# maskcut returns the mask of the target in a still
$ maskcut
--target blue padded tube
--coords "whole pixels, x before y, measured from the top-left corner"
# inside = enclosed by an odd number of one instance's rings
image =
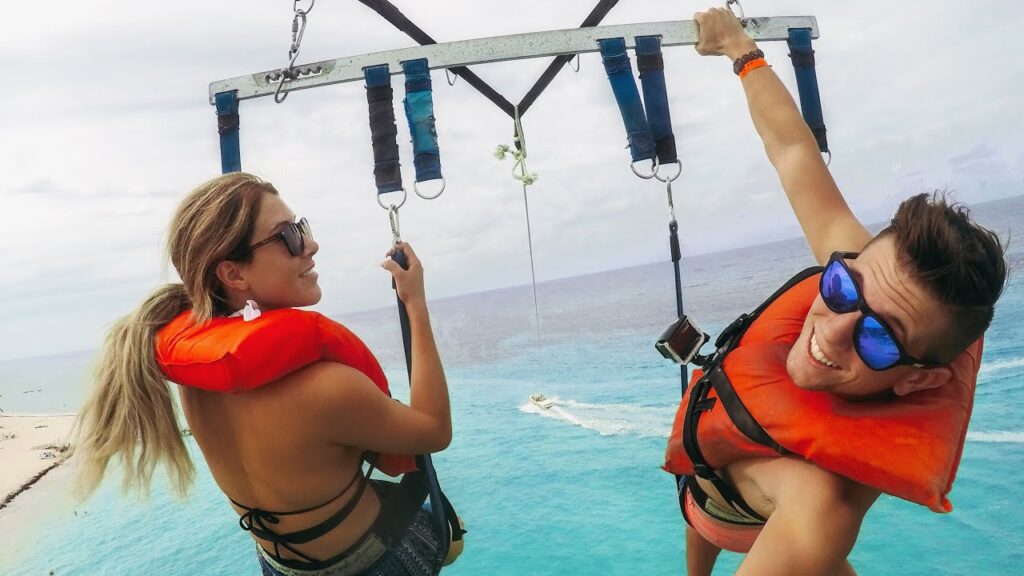
[[[405,79],[406,97],[404,101],[405,112],[411,134],[414,153],[414,161],[417,183],[442,177],[432,97],[432,88],[428,63],[425,58],[402,62]]]
[[[239,133],[239,121],[237,91],[216,93],[215,100],[220,144],[222,173],[241,172]]]
[[[660,36],[640,36],[635,39],[636,44],[637,66],[640,76],[647,119],[654,142],[659,163],[663,165],[676,162],[677,158],[674,134],[673,133],[668,103]]]
[[[604,66],[623,119],[633,162],[651,159],[655,156],[654,142],[648,125],[640,95],[633,77],[631,64],[626,50],[624,37],[598,40]]]
[[[811,29],[807,28],[789,29],[789,36],[787,40],[790,51],[790,56],[794,66],[802,114],[814,136],[819,148],[822,153],[828,152],[826,128],[824,123],[815,68],[814,52],[812,48]]]
[[[369,118],[374,160],[374,174],[378,195],[401,190],[402,186],[393,99],[389,67],[385,64],[364,68],[369,112]]]

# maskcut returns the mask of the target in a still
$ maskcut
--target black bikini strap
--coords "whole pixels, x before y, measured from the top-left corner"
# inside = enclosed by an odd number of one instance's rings
[[[238,506],[248,511],[239,518],[241,528],[260,538],[275,543],[275,554],[279,544],[296,554],[310,561],[316,561],[289,546],[289,544],[300,544],[309,542],[325,535],[347,518],[359,503],[368,483],[365,476],[361,474],[361,469],[357,468],[356,474],[341,493],[326,502],[319,505],[295,511],[283,512],[272,512],[254,508],[249,508],[231,500]],[[307,529],[281,534],[273,531],[270,525],[274,525],[280,522],[279,516],[293,515],[311,511],[327,505],[341,497],[360,478],[362,479],[356,492],[350,500],[335,513],[323,521]],[[368,472],[372,472],[372,466]]]
[[[337,495],[326,501],[320,504],[303,509],[294,511],[282,512],[278,512],[262,510],[244,505],[229,497],[231,503],[250,512],[254,510],[258,510],[263,514],[275,516],[283,516],[300,514],[321,508],[340,498],[361,476],[361,461],[359,466],[357,466],[355,473],[348,483]],[[371,466],[370,471],[374,468]]]

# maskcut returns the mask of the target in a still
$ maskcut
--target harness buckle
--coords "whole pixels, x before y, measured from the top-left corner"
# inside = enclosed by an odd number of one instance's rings
[[[714,469],[705,463],[694,463],[694,471],[696,475],[702,478],[709,479],[716,476]]]
[[[725,346],[734,335],[746,328],[751,319],[751,315],[744,313],[737,318],[727,327],[723,330],[715,342],[715,347],[718,348]]]

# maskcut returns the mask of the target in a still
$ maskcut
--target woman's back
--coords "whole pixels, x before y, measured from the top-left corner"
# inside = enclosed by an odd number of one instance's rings
[[[278,516],[280,523],[269,526],[275,533],[282,534],[307,529],[324,521],[350,502],[363,482],[359,472],[362,461],[362,450],[336,442],[323,432],[332,423],[324,421],[325,403],[332,400],[319,393],[325,383],[317,381],[318,369],[309,366],[271,384],[245,393],[222,394],[181,387],[179,391],[186,420],[219,487],[231,499],[247,508],[275,512],[286,512],[316,508],[301,514]],[[365,490],[356,506],[343,522],[322,537],[294,547],[315,558],[328,558],[346,549],[363,535],[373,522],[379,509],[379,501],[373,490]],[[279,554],[287,559],[296,557],[282,547]],[[264,549],[274,551],[273,544],[262,539]],[[235,506],[240,515],[248,510]],[[327,385],[345,385],[338,381]],[[338,415],[345,416],[339,406]]]

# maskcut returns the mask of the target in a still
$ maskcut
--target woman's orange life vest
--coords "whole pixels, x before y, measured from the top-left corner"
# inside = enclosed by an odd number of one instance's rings
[[[182,313],[158,331],[155,345],[156,359],[165,376],[171,381],[184,386],[222,393],[242,392],[271,383],[305,366],[321,360],[341,363],[356,369],[368,377],[382,392],[390,397],[387,379],[379,363],[364,343],[350,330],[318,313],[293,309],[278,309],[263,312],[259,317],[247,322],[240,317],[217,317],[204,324],[195,324],[190,310]],[[374,461],[377,468],[392,476],[417,469],[413,456],[381,455]]]
[[[727,353],[721,367],[746,410],[783,451],[753,441],[732,422],[722,401],[717,401],[697,419],[696,440],[707,464],[714,470],[750,457],[778,456],[787,452],[800,456],[820,467],[895,496],[926,506],[938,513],[953,510],[948,497],[961,458],[982,351],[980,338],[949,365],[950,377],[941,386],[879,401],[847,401],[831,393],[799,389],[786,371],[786,359],[802,328],[807,314],[818,293],[819,274],[814,274],[794,285],[766,307],[743,334],[735,348]],[[665,470],[680,475],[694,475],[694,464],[683,445],[682,437],[691,393],[704,374],[696,370],[677,413],[666,453]],[[721,398],[717,388],[710,391],[709,398]]]

